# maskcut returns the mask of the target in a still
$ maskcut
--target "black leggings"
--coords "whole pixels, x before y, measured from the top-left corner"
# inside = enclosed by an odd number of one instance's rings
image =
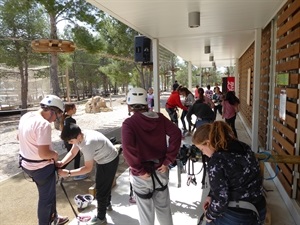
[[[187,110],[183,110],[180,118],[183,126],[184,131],[185,130],[187,130],[187,127],[185,122],[185,118],[188,112]],[[189,130],[190,132],[190,127]],[[189,127],[189,124],[188,125]]]
[[[168,113],[171,121],[177,125],[178,125],[178,117],[177,113],[176,108],[167,108],[166,106],[166,110]]]
[[[235,116],[231,117],[233,118],[225,119],[225,121],[232,129],[236,138],[239,138],[237,136],[237,132],[235,127],[236,113]]]
[[[63,169],[66,168],[69,163],[74,160],[74,165],[74,169],[76,169],[80,167],[80,164],[81,154],[79,150],[77,154],[73,159],[73,160],[72,160],[62,167]],[[65,146],[66,147],[68,152],[70,151],[73,145],[68,143],[69,142],[64,142]]]

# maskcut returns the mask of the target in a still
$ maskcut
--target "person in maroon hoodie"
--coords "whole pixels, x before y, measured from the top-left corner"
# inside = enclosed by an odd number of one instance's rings
[[[187,111],[189,109],[183,105],[180,99],[180,90],[182,86],[179,86],[177,89],[172,92],[168,99],[166,103],[166,111],[167,111],[172,122],[176,124],[178,127],[178,117],[177,110],[178,107],[182,109],[183,110]]]
[[[140,220],[140,224],[145,225],[154,225],[155,217],[155,213],[160,224],[169,225],[173,225],[170,203],[170,199],[168,186],[169,172],[169,167],[175,160],[181,144],[181,132],[179,128],[161,113],[154,112],[148,110],[147,97],[147,92],[141,88],[132,88],[127,95],[127,103],[133,115],[125,120],[122,125],[122,140],[123,154],[126,161],[130,167],[130,178],[136,197],[136,201],[139,213]]]

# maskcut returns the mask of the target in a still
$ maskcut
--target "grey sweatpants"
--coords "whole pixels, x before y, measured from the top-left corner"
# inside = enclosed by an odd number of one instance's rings
[[[158,220],[161,225],[173,225],[170,203],[170,198],[168,186],[164,191],[156,191],[158,190],[153,191],[153,182],[151,177],[145,180],[137,176],[130,175],[130,180],[132,184],[134,191],[140,194],[148,194],[149,192],[153,192],[152,198],[147,199],[141,198],[137,195],[135,195],[140,219],[140,225],[154,225],[155,217],[155,212]],[[164,185],[168,184],[169,175],[169,171],[165,172],[167,173],[162,173],[156,172],[157,175],[162,184]],[[161,186],[155,178],[155,188],[161,188]]]

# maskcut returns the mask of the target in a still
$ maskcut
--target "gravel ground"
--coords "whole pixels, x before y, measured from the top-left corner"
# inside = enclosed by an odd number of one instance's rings
[[[124,96],[114,96],[110,103],[110,99],[106,99],[107,105],[111,110],[107,112],[102,112],[93,114],[89,114],[85,113],[85,103],[77,104],[77,112],[75,116],[74,114],[74,119],[76,119],[78,125],[83,129],[92,129],[97,130],[105,134],[116,129],[120,127],[124,119],[128,117],[127,105],[124,102]],[[16,128],[18,126],[13,126],[13,128],[7,129],[0,133],[0,162],[1,160],[0,169],[0,182],[7,179],[12,176],[22,171],[18,167],[18,152],[19,146],[18,142],[16,138],[18,132]],[[59,137],[60,131],[56,130],[53,124],[52,136],[53,144],[53,148],[61,155],[67,151],[63,148],[63,143]]]

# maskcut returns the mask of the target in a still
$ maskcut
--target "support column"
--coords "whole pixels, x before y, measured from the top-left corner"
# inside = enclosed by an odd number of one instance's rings
[[[191,92],[192,88],[192,65],[190,61],[188,63],[188,88]]]
[[[154,87],[153,85],[154,93],[154,109],[156,112],[160,112],[160,91],[159,72],[159,41],[158,39],[154,39],[152,40],[153,64],[153,79]]]
[[[238,70],[239,68],[239,64],[238,59],[235,59],[234,68],[235,85],[235,90],[236,96],[240,98],[239,89],[239,74]]]
[[[259,100],[260,80],[260,71],[261,51],[261,42],[262,30],[260,29],[256,29],[255,32],[255,41],[254,64],[253,87],[252,112],[252,136],[251,145],[252,149],[254,152],[258,152],[258,132],[259,112]]]

